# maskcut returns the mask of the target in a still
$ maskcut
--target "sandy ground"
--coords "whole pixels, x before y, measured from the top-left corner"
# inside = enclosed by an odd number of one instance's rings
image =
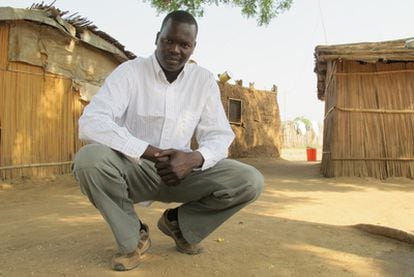
[[[255,165],[266,177],[266,189],[257,201],[233,217],[204,241],[207,251],[201,255],[190,256],[176,252],[172,240],[157,230],[156,223],[163,210],[173,204],[156,203],[149,208],[136,207],[137,212],[150,226],[153,245],[139,267],[129,272],[119,273],[110,270],[110,258],[117,250],[111,233],[99,214],[80,193],[77,185],[70,175],[58,176],[42,179],[3,181],[0,186],[0,276],[212,276],[414,276],[414,245],[366,233],[349,226],[354,224],[365,223],[387,226],[414,233],[414,181],[402,178],[383,181],[372,179],[339,178],[335,179],[322,178],[319,174],[319,162],[305,162],[305,149],[293,150],[286,149],[283,153],[284,160],[268,159],[243,159],[242,161]]]

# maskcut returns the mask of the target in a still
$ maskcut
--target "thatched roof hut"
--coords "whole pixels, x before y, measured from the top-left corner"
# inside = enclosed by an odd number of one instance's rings
[[[414,178],[414,56],[413,41],[409,39],[373,43],[362,43],[326,46],[317,46],[315,52],[318,95],[319,99],[325,101],[325,114],[322,165],[321,170],[325,176],[368,176],[378,178],[386,178],[394,176],[400,176]]]
[[[40,5],[35,5],[28,9],[0,8],[0,178],[12,178],[22,176],[46,175],[69,172],[71,160],[81,144],[77,137],[77,122],[84,104],[81,99],[86,100],[95,93],[107,75],[120,63],[134,56],[117,41],[99,30],[89,21],[76,15],[64,16],[68,13],[52,7]]]

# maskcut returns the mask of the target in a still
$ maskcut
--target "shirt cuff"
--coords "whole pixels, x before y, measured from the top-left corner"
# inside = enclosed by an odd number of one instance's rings
[[[204,161],[203,165],[201,166],[200,170],[203,171],[214,166],[218,161],[218,160],[212,152],[212,151],[205,147],[202,147],[198,149],[194,151],[196,151],[200,152],[203,157]]]
[[[130,137],[127,142],[121,150],[121,152],[129,157],[138,161],[140,160],[140,158],[148,147],[149,143],[140,140],[134,137]]]

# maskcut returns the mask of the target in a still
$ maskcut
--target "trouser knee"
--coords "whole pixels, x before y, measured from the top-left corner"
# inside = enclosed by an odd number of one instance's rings
[[[228,207],[241,204],[246,204],[251,202],[257,199],[260,195],[263,190],[264,183],[264,179],[262,174],[255,168],[247,164],[237,163],[236,166],[230,168],[228,172],[231,178],[229,183],[223,183],[223,187],[213,193],[213,197],[219,202],[217,204],[221,207]]]
[[[108,147],[100,144],[89,144],[84,146],[79,150],[75,156],[73,163],[72,169],[75,170],[82,168],[89,167],[93,167],[98,166],[104,164],[108,164],[112,163],[114,159],[119,159],[119,154],[115,151]]]
[[[245,181],[246,183],[246,188],[245,193],[248,200],[248,202],[250,202],[254,201],[259,197],[263,190],[264,186],[264,178],[262,174],[255,168],[251,166],[248,166],[243,173],[242,177]]]
[[[120,174],[116,165],[120,159],[119,154],[110,148],[106,146],[98,144],[88,144],[81,148],[75,156],[72,166],[72,171],[75,178],[79,183],[82,193],[88,196],[92,203],[91,196],[90,186],[104,186],[105,182],[100,182],[99,180]]]

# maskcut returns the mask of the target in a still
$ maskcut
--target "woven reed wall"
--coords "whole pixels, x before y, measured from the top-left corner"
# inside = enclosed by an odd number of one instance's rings
[[[226,112],[228,114],[228,104],[229,98],[238,99],[242,100],[242,125],[231,124],[232,128],[235,133],[236,137],[229,150],[229,154],[231,158],[244,157],[280,157],[280,151],[282,142],[280,114],[275,92],[250,89],[237,85],[219,83],[221,94],[221,99]]]
[[[81,143],[77,138],[77,120],[81,113],[83,106],[79,99],[79,94],[73,91],[70,79],[65,78],[45,73],[42,68],[20,63],[9,63],[7,57],[8,25],[0,23],[0,120],[1,124],[0,143],[0,177],[4,179],[26,176],[43,176],[70,172],[70,162],[73,158],[74,154],[80,147]]]
[[[333,170],[333,166],[331,158],[332,149],[334,149],[336,143],[334,134],[337,130],[335,126],[337,119],[337,112],[331,112],[334,107],[335,107],[337,98],[337,91],[336,87],[337,85],[337,81],[335,77],[336,67],[337,62],[333,61],[327,63],[327,67],[325,97],[325,114],[323,136],[323,148],[321,166],[321,170],[324,175],[330,177],[335,176]]]
[[[326,99],[326,110],[323,157],[321,170],[325,176],[366,176],[383,179],[396,176],[414,178],[414,63],[409,62],[365,64],[354,61],[336,62],[336,67],[331,67],[333,77],[327,90]]]

